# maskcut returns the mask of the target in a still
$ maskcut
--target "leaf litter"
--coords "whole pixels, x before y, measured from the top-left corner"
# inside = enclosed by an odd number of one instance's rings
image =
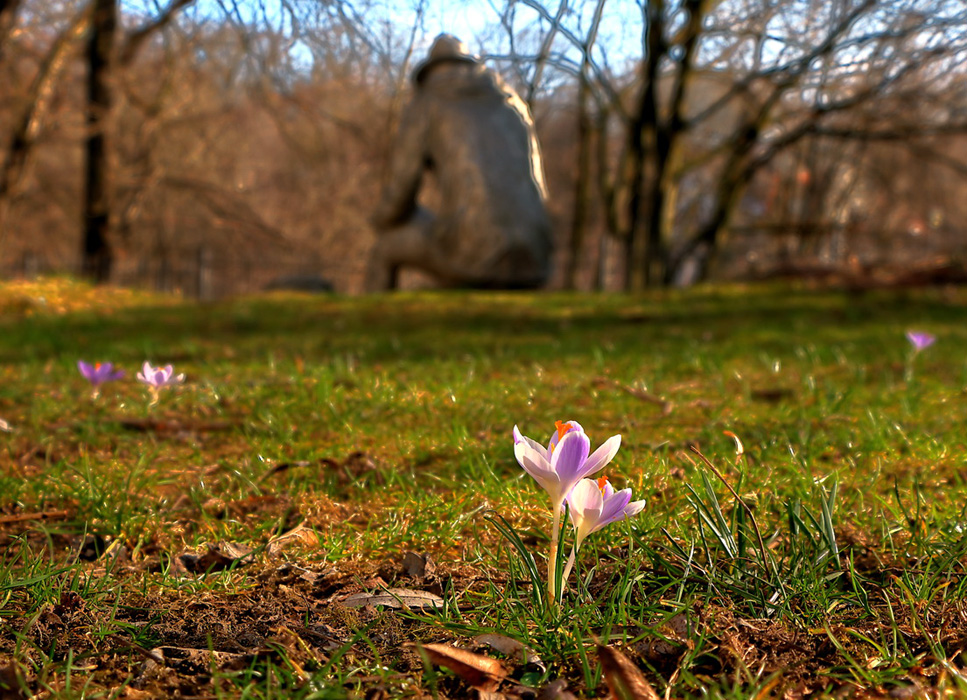
[[[432,592],[393,584],[416,580],[401,562],[392,567],[370,563],[319,564],[291,562],[272,564],[272,559],[221,543],[201,548],[202,553],[217,552],[218,561],[248,559],[245,579],[229,564],[219,576],[247,582],[237,592],[158,590],[142,595],[128,592],[114,614],[115,632],[97,639],[87,633],[107,611],[103,605],[66,594],[28,619],[8,619],[0,636],[0,654],[29,668],[34,652],[16,645],[16,639],[28,639],[38,648],[55,648],[88,659],[87,672],[93,682],[110,688],[113,677],[133,674],[132,688],[157,696],[215,688],[220,676],[279,655],[300,675],[322,668],[337,655],[366,659],[374,651],[404,677],[422,665],[420,648],[430,663],[449,669],[459,681],[450,697],[463,697],[462,687],[506,698],[535,697],[543,688],[528,689],[518,681],[524,671],[544,672],[548,666],[532,648],[508,635],[489,633],[469,638],[447,632],[432,622],[406,613],[437,610],[443,599]],[[844,662],[844,654],[867,659],[873,649],[838,628],[827,631],[803,630],[774,619],[746,619],[721,606],[689,609],[652,626],[611,631],[633,641],[620,649],[604,643],[597,647],[605,679],[615,697],[656,698],[654,684],[672,676],[695,637],[706,639],[703,660],[691,669],[714,676],[756,667],[766,674],[784,671],[783,687],[800,689],[802,696],[830,692],[841,685],[831,679],[816,680],[817,675]],[[443,578],[452,590],[472,588],[471,574],[439,566],[435,576]],[[546,681],[547,697],[565,697],[582,686],[577,677],[562,678],[566,685],[551,687],[554,675]],[[945,644],[967,644],[967,624],[947,625]],[[123,580],[137,574],[135,564],[120,562],[108,574]],[[914,645],[916,634],[912,620],[899,620]],[[39,679],[27,672],[22,679],[26,687],[34,690]],[[942,669],[928,666],[921,671],[921,682]],[[187,571],[180,576],[194,578],[213,575],[209,573]],[[646,676],[642,668],[653,668],[659,675]],[[150,647],[133,640],[151,639]],[[365,628],[365,643],[357,636]],[[22,597],[13,591],[14,604]]]

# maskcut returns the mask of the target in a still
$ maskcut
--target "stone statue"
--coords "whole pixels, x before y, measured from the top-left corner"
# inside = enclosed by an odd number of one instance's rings
[[[525,103],[498,75],[481,64],[458,38],[444,34],[437,37],[426,60],[413,73],[415,95],[403,114],[389,166],[388,182],[371,218],[378,237],[367,268],[366,290],[377,291],[395,288],[399,268],[411,266],[432,274],[442,286],[484,288],[535,288],[544,284],[549,274],[552,246],[541,157],[532,119]],[[424,171],[434,175],[442,202],[437,213],[416,203]]]

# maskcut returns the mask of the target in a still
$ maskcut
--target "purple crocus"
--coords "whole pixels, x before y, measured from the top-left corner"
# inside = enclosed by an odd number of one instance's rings
[[[164,387],[183,383],[185,376],[183,373],[175,376],[172,364],[164,367],[153,368],[150,363],[146,361],[143,365],[142,371],[137,374],[137,380],[147,385],[154,391],[156,391]]]
[[[632,492],[630,488],[615,491],[605,476],[596,481],[591,479],[582,479],[567,496],[570,516],[575,530],[575,552],[579,549],[584,539],[590,534],[616,521],[636,515],[645,507],[646,501],[631,501]]]
[[[115,370],[113,364],[109,362],[91,364],[79,359],[77,365],[80,373],[92,384],[96,393],[102,383],[123,378],[125,374],[123,370]]]
[[[646,501],[631,501],[631,489],[624,489],[616,492],[605,476],[596,481],[591,479],[583,479],[571,490],[566,499],[570,516],[575,532],[575,539],[571,553],[563,572],[562,580],[566,582],[575,563],[577,553],[582,543],[587,536],[611,523],[637,515],[645,507]]]
[[[925,349],[934,343],[937,337],[929,333],[914,331],[907,331],[905,335],[917,353]]]
[[[599,471],[613,459],[620,445],[620,435],[613,436],[590,455],[590,441],[580,424],[575,421],[557,421],[546,448],[534,440],[522,435],[516,425],[513,430],[516,457],[521,467],[539,483],[551,497],[553,520],[548,558],[548,596],[553,605],[560,601],[557,583],[556,564],[559,542],[561,512],[566,497],[582,479]]]
[[[590,456],[590,440],[579,423],[575,421],[556,421],[556,428],[546,447],[521,434],[518,428],[514,426],[515,455],[522,468],[536,480],[549,494],[555,511],[560,509],[567,495],[580,480],[599,471],[613,459],[620,446],[621,435],[612,436]]]

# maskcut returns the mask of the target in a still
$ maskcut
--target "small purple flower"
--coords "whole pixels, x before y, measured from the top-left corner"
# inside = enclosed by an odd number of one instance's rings
[[[567,495],[581,479],[599,471],[613,459],[619,448],[621,440],[620,435],[613,436],[590,455],[590,441],[580,424],[575,421],[556,421],[556,431],[552,435],[546,448],[532,439],[522,435],[516,426],[514,427],[515,455],[521,467],[537,481],[550,495],[555,512],[560,509]]]
[[[137,380],[147,385],[154,391],[156,391],[164,387],[183,383],[186,375],[182,374],[174,375],[173,366],[169,364],[168,366],[153,368],[147,360],[143,365],[142,372],[137,373]]]
[[[907,338],[912,345],[915,352],[920,352],[935,343],[936,337],[930,333],[914,331],[909,331],[905,334]]]
[[[583,479],[567,494],[567,501],[571,518],[575,531],[575,552],[579,549],[584,539],[590,534],[613,522],[636,515],[645,507],[645,500],[631,502],[632,489],[623,489],[616,492],[605,476],[596,481],[591,479]]]
[[[111,362],[90,364],[82,360],[78,360],[77,365],[80,372],[92,385],[96,389],[103,383],[123,378],[125,374],[123,370],[115,370]]]

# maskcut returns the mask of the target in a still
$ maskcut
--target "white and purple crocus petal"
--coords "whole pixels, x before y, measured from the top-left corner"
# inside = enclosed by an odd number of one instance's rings
[[[587,466],[590,449],[590,440],[582,430],[576,429],[570,429],[559,440],[550,455],[550,467],[560,477],[560,491],[554,501],[556,506],[563,501],[567,494],[577,483],[589,473]]]
[[[637,515],[645,507],[645,501],[631,501],[632,489],[623,489],[616,492],[608,481],[604,478],[597,481],[586,479],[581,480],[567,496],[567,502],[570,509],[570,514],[575,530],[575,547],[579,548],[584,539],[592,533],[616,521]]]
[[[934,335],[924,332],[912,331],[908,331],[905,336],[913,346],[916,352],[921,351],[933,344],[936,339]]]
[[[163,387],[183,383],[185,374],[174,375],[173,366],[170,364],[164,367],[153,368],[147,360],[143,365],[142,372],[138,372],[137,379],[141,382],[157,389]]]
[[[555,430],[552,434],[548,442],[547,453],[551,455],[565,434],[576,431],[584,433],[583,427],[576,421],[557,421],[555,424]]]
[[[535,447],[530,439],[519,441],[515,446],[515,455],[522,468],[531,476],[555,499],[555,495],[560,491],[560,479],[557,473],[552,470],[546,456],[546,452],[542,446]]]
[[[121,378],[125,375],[123,370],[114,370],[113,364],[109,362],[91,364],[79,359],[77,365],[80,372],[95,388],[104,382],[116,380]]]
[[[518,428],[514,427],[515,455],[519,463],[549,494],[555,510],[562,506],[567,495],[580,480],[600,470],[613,458],[620,444],[620,436],[613,436],[589,457],[590,441],[577,421],[557,421],[557,429],[550,439],[546,448],[536,441],[521,434]]]

